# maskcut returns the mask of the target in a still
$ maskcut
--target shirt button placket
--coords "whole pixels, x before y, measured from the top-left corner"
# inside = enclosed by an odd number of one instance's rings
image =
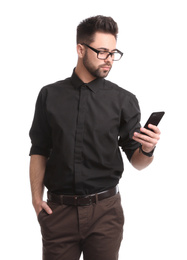
[[[75,190],[76,194],[81,194],[83,191],[83,181],[84,183],[82,172],[82,165],[83,157],[82,159],[83,146],[83,142],[84,130],[86,106],[87,101],[88,89],[85,85],[83,85],[80,90],[80,95],[78,111],[77,125],[76,129],[75,144],[74,166],[75,176]]]

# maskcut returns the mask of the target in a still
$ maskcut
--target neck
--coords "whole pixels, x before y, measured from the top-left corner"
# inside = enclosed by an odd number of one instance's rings
[[[94,80],[95,79],[97,78],[95,77],[89,73],[89,72],[85,67],[84,65],[80,63],[80,62],[79,60],[75,69],[75,72],[78,77],[85,83],[88,83]]]

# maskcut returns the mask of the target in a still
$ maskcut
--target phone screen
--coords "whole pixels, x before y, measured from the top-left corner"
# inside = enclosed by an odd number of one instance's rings
[[[162,118],[164,116],[165,112],[155,112],[153,113],[152,113],[145,125],[144,128],[149,129],[148,126],[150,124],[157,126]]]

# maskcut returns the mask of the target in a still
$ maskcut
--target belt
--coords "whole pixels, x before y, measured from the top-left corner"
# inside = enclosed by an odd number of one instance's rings
[[[48,201],[56,202],[56,203],[60,204],[78,206],[88,206],[92,204],[107,198],[111,197],[115,195],[119,192],[118,186],[117,186],[113,188],[99,193],[88,195],[73,195],[75,196],[69,195],[59,195],[52,193],[48,191],[47,196],[48,194]]]

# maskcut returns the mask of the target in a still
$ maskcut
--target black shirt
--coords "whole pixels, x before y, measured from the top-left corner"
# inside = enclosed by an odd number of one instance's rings
[[[117,185],[122,174],[123,170],[123,163],[119,146],[121,146],[130,161],[135,150],[139,147],[139,143],[135,142],[132,138],[134,132],[140,130],[140,111],[137,99],[134,95],[113,83],[102,78],[98,78],[91,82],[86,84],[82,82],[73,71],[72,77],[66,79],[44,87],[40,91],[36,104],[35,114],[30,133],[32,144],[30,155],[36,154],[48,157],[44,181],[44,185],[52,192],[59,194],[90,194],[102,191],[113,187]]]

